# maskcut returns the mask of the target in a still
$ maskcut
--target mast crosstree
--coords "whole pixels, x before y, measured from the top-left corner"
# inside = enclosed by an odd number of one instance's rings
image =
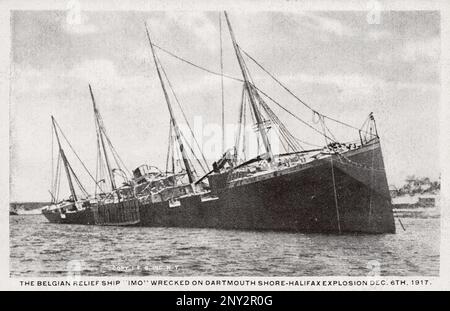
[[[100,141],[105,160],[111,185],[111,187],[113,191],[117,189],[117,188],[114,177],[114,173],[111,167],[111,166],[106,149],[105,144],[104,138],[105,132],[103,125],[101,121],[101,117],[97,107],[96,104],[92,89],[90,83],[89,85],[89,89],[94,111],[96,126],[97,131]]]
[[[263,119],[257,105],[257,91],[254,87],[252,83],[250,83],[249,75],[243,58],[238,45],[237,44],[233,30],[227,13],[225,11],[224,13],[227,23],[232,41],[244,81],[244,86],[251,104],[253,114],[255,118],[257,128],[259,132],[263,142],[265,148],[267,161],[271,162],[273,158],[272,150]]]

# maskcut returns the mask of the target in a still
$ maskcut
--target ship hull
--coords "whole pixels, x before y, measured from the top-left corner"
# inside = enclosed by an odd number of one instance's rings
[[[139,211],[139,204],[138,200],[134,199],[115,203],[102,204],[97,203],[93,204],[88,208],[81,210],[62,213],[57,210],[51,211],[42,211],[47,220],[52,223],[71,224],[96,225],[109,226],[133,226],[138,224],[140,220]]]
[[[62,213],[55,211],[43,211],[42,214],[46,217],[48,221],[52,223],[67,224],[74,224],[91,225],[95,224],[92,211],[89,209],[83,209],[85,210]]]
[[[380,164],[381,155],[378,149],[359,152],[348,159],[355,163],[365,163],[366,168],[358,167],[354,164],[346,165],[337,157],[325,160],[320,160],[310,167],[295,173],[273,178],[263,181],[228,189],[221,195],[222,215],[219,221],[220,226],[235,229],[242,228],[331,233],[342,232],[395,233],[395,227],[391,203],[384,172],[380,172],[371,174],[367,166],[377,159]]]
[[[395,225],[380,144],[377,141],[358,150],[351,151],[342,156],[335,155],[326,159],[317,160],[283,174],[278,172],[268,178],[224,188],[216,193],[217,197],[206,198],[199,196],[192,196],[182,199],[179,206],[171,207],[165,202],[140,206],[141,226],[182,227],[204,227],[226,229],[249,230],[267,230],[301,232],[334,233],[395,233]]]
[[[172,206],[166,201],[155,203],[146,203],[135,201],[127,203],[93,207],[81,215],[66,215],[65,219],[58,218],[57,215],[45,215],[50,222],[107,225],[126,225],[150,227],[166,227],[209,228],[243,230],[264,230],[325,233],[395,233],[395,224],[380,144],[377,140],[356,150],[314,161],[285,170],[277,171],[249,182],[237,181],[233,185],[213,190],[211,196],[199,195],[191,195],[180,199],[179,204]],[[214,178],[225,178],[217,174]],[[214,179],[209,183],[214,185]]]

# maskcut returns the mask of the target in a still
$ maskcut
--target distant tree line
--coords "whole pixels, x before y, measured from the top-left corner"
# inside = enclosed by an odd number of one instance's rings
[[[434,194],[440,191],[440,177],[438,181],[433,181],[426,177],[416,177],[415,174],[407,177],[403,186],[399,188],[394,190],[398,196],[406,195],[425,194]]]
[[[10,210],[11,210],[15,211],[19,209],[28,210],[32,210],[34,209],[41,208],[46,205],[51,204],[48,202],[11,202],[10,205]]]

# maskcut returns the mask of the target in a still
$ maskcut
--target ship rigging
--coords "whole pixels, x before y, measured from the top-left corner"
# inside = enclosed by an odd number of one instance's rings
[[[323,148],[324,145],[299,139],[292,134],[269,106],[268,101],[316,133],[323,137],[326,149],[336,152],[338,146],[342,149],[348,149],[355,146],[355,141],[343,142],[338,140],[327,124],[327,120],[356,131],[360,137],[360,143],[363,143],[363,135],[367,141],[378,137],[375,121],[371,112],[368,120],[359,128],[319,112],[301,99],[270,72],[237,44],[228,15],[224,12],[232,42],[241,72],[243,78],[238,78],[223,73],[222,63],[220,73],[204,67],[171,52],[151,41],[151,46],[180,61],[210,74],[242,83],[243,86],[239,116],[239,127],[234,146],[235,154],[240,148],[241,142],[244,155],[241,161],[246,161],[245,148],[245,133],[242,129],[246,124],[246,116],[250,115],[264,147],[264,153],[256,156],[270,163],[277,155],[273,155],[270,139],[268,137],[268,131],[273,127],[276,131],[281,145],[285,152],[281,154],[303,154],[307,150],[304,145],[312,146],[311,152],[315,152],[319,148]],[[254,83],[244,59],[244,55],[266,74],[299,103],[311,111],[313,122],[308,122],[273,98]],[[224,133],[224,123],[222,114],[222,130]],[[250,114],[245,113],[250,106]],[[220,26],[220,38],[222,39],[221,28]],[[236,163],[237,159],[232,160]]]

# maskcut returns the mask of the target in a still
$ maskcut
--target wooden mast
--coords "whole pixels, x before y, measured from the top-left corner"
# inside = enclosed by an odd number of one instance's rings
[[[244,81],[244,86],[247,92],[256,121],[257,126],[263,142],[267,156],[268,163],[272,161],[273,157],[272,151],[269,139],[265,130],[262,118],[258,109],[257,104],[254,93],[258,92],[249,81],[250,81],[243,57],[237,44],[232,27],[227,14],[226,11],[224,13],[227,23],[234,48],[238,61],[242,74]]]
[[[58,144],[59,150],[65,169],[72,197],[73,197],[74,201],[77,201],[77,195],[76,195],[69,169],[69,164],[64,152],[64,151],[61,145],[59,135],[56,127],[55,120],[53,116],[51,116],[53,127]]]
[[[97,127],[99,132],[100,140],[102,147],[108,172],[111,184],[111,187],[113,191],[117,189],[114,178],[114,176],[108,157],[103,136],[104,134],[102,125],[100,123],[99,116],[99,112],[96,106],[96,104],[92,89],[90,84],[89,83],[89,87],[90,95],[92,100],[95,117]]]
[[[152,53],[153,58],[157,72],[161,85],[167,105],[175,134],[183,160],[184,165],[189,179],[189,183],[195,182],[195,178],[188,159],[183,143],[181,139],[181,134],[173,112],[170,100],[164,83],[154,49],[149,33],[148,29],[147,24],[145,24],[147,36]]]
[[[219,11],[219,26],[220,48],[220,57],[221,79],[221,99],[222,109],[221,113],[222,113],[221,117],[222,135],[222,154],[226,153],[225,152],[225,113],[224,92],[224,86],[223,65],[223,50],[222,29],[222,21],[221,14]]]

